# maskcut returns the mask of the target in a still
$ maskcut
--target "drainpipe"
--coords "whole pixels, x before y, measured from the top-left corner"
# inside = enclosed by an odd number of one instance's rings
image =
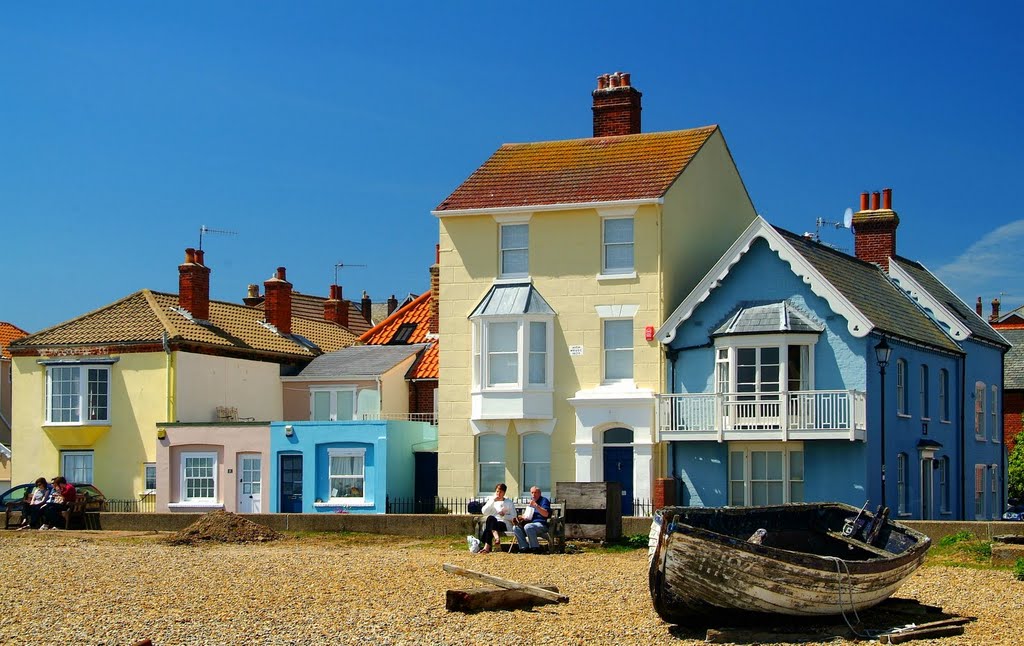
[[[967,356],[965,353],[960,360],[961,369],[960,388],[960,445],[959,456],[961,477],[959,478],[960,496],[960,520],[967,520],[965,489],[966,489],[966,458],[965,454],[966,446],[965,414],[966,404],[966,360]]]
[[[381,376],[377,374],[376,379],[378,394],[378,419],[383,419],[383,393]]]
[[[169,336],[165,330],[161,336],[162,344],[166,357],[165,362],[166,384],[167,412],[166,421],[171,422],[176,421],[175,410],[175,383],[174,379],[175,367],[175,363],[174,356],[169,344]]]

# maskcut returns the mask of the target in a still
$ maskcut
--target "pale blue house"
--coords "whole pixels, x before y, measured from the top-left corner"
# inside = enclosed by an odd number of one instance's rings
[[[1008,347],[1006,341],[923,266],[895,254],[895,232],[899,222],[888,191],[881,206],[876,193],[870,209],[864,193],[860,211],[853,216],[857,258],[835,250],[808,238],[778,229],[758,217],[678,307],[655,335],[666,349],[670,392],[658,397],[658,440],[668,443],[668,471],[676,480],[679,504],[714,506],[838,500],[858,507],[869,501],[873,510],[883,499],[895,518],[975,519],[1000,517],[1004,502],[1005,456],[1001,442],[1002,355]]]

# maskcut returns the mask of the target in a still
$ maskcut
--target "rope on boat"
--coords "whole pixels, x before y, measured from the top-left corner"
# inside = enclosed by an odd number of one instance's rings
[[[832,560],[836,563],[837,577],[838,605],[845,623],[854,635],[863,639],[872,639],[876,636],[869,632],[861,632],[856,629],[847,616],[843,602],[843,569],[848,580],[850,576],[848,564],[845,560],[835,557],[825,557]],[[858,625],[862,622],[855,606],[853,598],[853,589],[852,585],[847,585],[849,604]]]

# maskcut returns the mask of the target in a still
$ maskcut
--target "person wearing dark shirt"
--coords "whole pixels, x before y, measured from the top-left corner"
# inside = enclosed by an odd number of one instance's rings
[[[53,479],[53,493],[51,502],[45,504],[41,510],[46,520],[45,524],[41,526],[41,529],[57,529],[62,518],[62,514],[76,499],[77,493],[74,486],[67,482],[63,476],[58,476]]]
[[[513,530],[521,553],[531,553],[540,551],[538,535],[548,531],[548,519],[551,513],[551,504],[549,499],[543,496],[539,487],[534,486],[530,488],[531,496],[526,513],[518,518]]]

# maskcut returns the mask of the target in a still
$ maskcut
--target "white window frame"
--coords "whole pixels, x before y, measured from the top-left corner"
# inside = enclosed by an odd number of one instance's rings
[[[636,257],[635,252],[635,219],[631,216],[620,216],[614,217],[608,216],[601,219],[602,238],[601,259],[601,277],[613,277],[635,276]],[[607,230],[608,222],[630,221],[630,238],[628,242],[609,242],[607,238]],[[628,267],[608,267],[608,253],[611,247],[628,247],[632,255],[632,261]]]
[[[992,438],[992,442],[998,444],[1002,441],[998,414],[999,406],[998,408],[999,390],[997,385],[991,384],[990,389],[991,399],[989,403],[990,419],[990,425]]]
[[[986,507],[986,475],[987,465],[981,464],[975,464],[974,511],[975,520],[984,520],[986,517],[985,513]]]
[[[155,462],[148,462],[143,464],[143,495],[149,495],[155,493],[157,485],[157,466]],[[148,486],[150,483],[150,475],[149,477],[150,470],[152,473],[152,487]]]
[[[938,384],[939,392],[939,409],[940,421],[947,423],[950,421],[948,391],[949,381],[948,377],[949,373],[945,368],[939,370],[939,380]]]
[[[346,421],[358,418],[358,412],[357,408],[358,400],[355,386],[314,386],[309,388],[309,417],[310,421]],[[315,412],[315,399],[316,393],[323,393],[326,392],[330,394],[329,405],[330,411],[329,416],[329,420],[316,420],[314,416]],[[352,406],[352,417],[338,420],[338,403],[339,399],[343,394],[351,398]]]
[[[897,415],[906,417],[909,416],[908,407],[907,370],[907,361],[901,358],[896,361],[896,399]]]
[[[602,348],[601,361],[602,384],[629,384],[634,383],[635,371],[635,342],[636,332],[633,318],[616,317],[601,319],[601,344]],[[629,331],[629,345],[625,347],[608,348],[607,327],[609,323],[624,323],[628,323]],[[609,377],[608,372],[609,363],[608,356],[610,352],[624,353],[628,351],[630,359],[629,364],[630,368],[629,377]]]
[[[529,223],[525,221],[500,222],[498,228],[498,276],[503,279],[514,278],[525,278],[529,276]],[[504,232],[508,229],[515,228],[522,227],[526,232],[526,247],[510,246],[505,247]],[[518,252],[525,252],[526,258],[526,271],[506,271],[505,264],[505,257],[506,253],[515,253]]]
[[[985,382],[977,381],[975,385],[974,419],[976,440],[983,441],[987,440],[986,421],[986,398],[987,390]]]
[[[105,364],[96,364],[83,363],[79,364],[59,364],[46,366],[46,382],[45,417],[47,425],[64,426],[104,425],[110,424],[111,390],[111,373],[110,366]],[[78,393],[68,397],[77,398],[76,406],[72,408],[60,408],[77,415],[77,420],[55,420],[53,404],[53,383],[54,371],[73,371],[77,374],[74,381],[77,385]],[[88,402],[94,395],[89,392],[90,388],[89,375],[89,370],[99,370],[105,375],[106,394],[106,402],[103,408],[104,418],[88,419],[91,407]]]
[[[473,391],[552,391],[553,385],[554,353],[553,354],[554,334],[553,317],[532,315],[508,317],[481,317],[474,320],[473,331]],[[491,326],[497,324],[514,324],[516,328],[516,340],[517,374],[515,383],[490,384],[490,357],[492,353],[488,349]],[[532,323],[541,323],[545,325],[545,347],[543,352],[531,352],[530,341]],[[530,383],[530,363],[531,355],[543,354],[545,379],[543,383]]]
[[[525,492],[528,491],[528,487],[539,486],[543,494],[549,494],[552,489],[551,476],[551,438],[548,434],[539,432],[523,434],[520,439],[520,452],[521,460],[520,475],[521,479],[520,484],[520,489]],[[526,461],[526,445],[528,441],[532,441],[535,439],[546,440],[547,457],[547,461]],[[540,466],[547,465],[548,469],[548,483],[536,482],[531,482],[527,475],[527,465],[535,465]]]
[[[926,364],[920,364],[920,379],[919,396],[920,416],[921,420],[930,421],[930,409],[929,394],[928,390],[929,386],[929,366]]]
[[[60,472],[62,476],[66,478],[69,483],[93,484],[94,470],[94,451],[80,451],[70,450],[70,451],[60,451]],[[83,476],[77,475],[73,472],[69,471],[67,463],[68,458],[87,458],[88,467],[86,471],[87,475]]]
[[[198,503],[210,503],[217,504],[219,491],[219,465],[216,452],[182,452],[179,457],[180,461],[180,498],[183,503],[195,504]],[[212,458],[212,497],[192,497],[188,495],[188,479],[186,475],[189,459]]]
[[[366,449],[358,447],[348,447],[344,448],[328,448],[327,454],[328,458],[327,470],[328,486],[328,503],[332,505],[360,505],[366,503]],[[335,474],[331,471],[332,457],[356,457],[362,461],[362,474]],[[331,483],[334,478],[355,479],[362,479],[361,496],[336,496]]]
[[[486,496],[492,494],[497,484],[505,480],[504,473],[505,475],[507,461],[505,453],[505,436],[501,434],[491,433],[478,435],[475,442],[476,476],[476,486],[479,496]],[[501,460],[492,460],[484,462],[481,458],[480,444],[484,441],[490,442],[493,441],[499,444]],[[497,482],[484,484],[482,480],[483,476],[483,465],[487,465],[492,467],[500,465],[500,470],[502,474]]]
[[[909,458],[908,453],[900,452],[897,456],[897,514],[900,516],[906,516],[910,515],[908,511],[909,506],[908,474]]]
[[[752,468],[753,462],[751,454],[755,452],[782,453],[782,478],[783,504],[793,502],[803,502],[792,500],[792,491],[794,483],[806,484],[806,464],[804,464],[804,474],[800,479],[794,479],[791,474],[791,454],[800,452],[802,458],[806,458],[803,442],[795,441],[783,442],[764,442],[742,443],[730,442],[727,452],[728,476],[728,482],[726,494],[727,506],[750,506],[752,502],[752,488],[754,482],[752,478]],[[732,457],[734,453],[743,453],[743,472],[739,478],[734,472]],[[743,482],[743,503],[737,503],[733,498],[733,483]]]

